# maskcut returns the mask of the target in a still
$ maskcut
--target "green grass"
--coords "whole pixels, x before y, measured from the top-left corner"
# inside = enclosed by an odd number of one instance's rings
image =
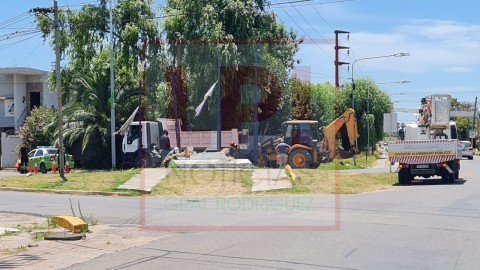
[[[138,169],[125,170],[121,171],[94,171],[78,170],[76,169],[65,175],[65,181],[57,174],[50,173],[44,174],[34,174],[28,177],[19,174],[19,176],[7,177],[0,179],[0,187],[5,187],[28,188],[40,190],[65,190],[88,191],[113,192],[115,188],[124,183],[135,175],[139,173]]]
[[[347,169],[364,168],[369,166],[377,159],[373,154],[365,161],[365,156],[357,155],[356,160],[356,166],[353,165],[353,159],[343,159],[341,164],[334,162],[322,164],[318,170],[306,169],[294,169],[297,180],[290,189],[264,192],[266,194],[350,194],[388,189],[393,187],[397,180],[395,174],[373,174],[349,173]],[[222,196],[251,194],[252,182],[252,172],[240,170],[189,170],[171,169],[169,175],[154,187],[151,194],[146,196]],[[0,179],[0,187],[11,187],[30,188],[40,190],[68,190],[114,192],[115,188],[124,183],[135,175],[139,173],[138,169],[121,171],[93,171],[73,170],[70,174],[65,174],[67,181],[63,181],[58,174],[38,174],[28,177],[22,175]],[[141,196],[139,192],[130,191],[129,194],[133,196]]]
[[[324,163],[320,164],[319,169],[324,170],[341,170],[358,169],[362,169],[367,168],[373,164],[377,159],[378,158],[374,155],[376,154],[371,155],[370,154],[366,160],[366,158],[365,153],[360,153],[355,156],[355,163],[353,159],[353,158],[337,160],[335,160],[329,163]]]
[[[251,176],[252,175],[251,171],[229,170],[175,170],[175,169],[170,172],[166,178],[153,187],[151,195],[156,196],[162,195],[163,196],[222,196],[247,194],[251,192],[252,183]]]
[[[293,185],[294,188],[300,191],[304,190],[306,192],[310,193],[333,194],[352,194],[389,189],[397,182],[397,178],[395,174],[384,173],[380,174],[347,173],[349,171],[331,171],[309,170],[295,170],[297,177],[297,181]]]
[[[47,231],[46,232],[42,232],[36,233],[33,238],[33,239],[37,241],[44,240],[44,237],[54,234],[53,232]]]

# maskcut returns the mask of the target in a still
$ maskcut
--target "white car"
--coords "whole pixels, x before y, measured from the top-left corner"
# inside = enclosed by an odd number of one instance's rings
[[[473,158],[473,149],[471,143],[468,141],[460,141],[460,143],[462,146],[462,157],[466,157],[470,160],[474,159]]]

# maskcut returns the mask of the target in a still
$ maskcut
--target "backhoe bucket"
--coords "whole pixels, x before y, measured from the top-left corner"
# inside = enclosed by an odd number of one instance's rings
[[[353,153],[349,151],[344,150],[340,148],[338,150],[339,155],[342,159],[346,159],[350,158],[354,156],[354,153]]]

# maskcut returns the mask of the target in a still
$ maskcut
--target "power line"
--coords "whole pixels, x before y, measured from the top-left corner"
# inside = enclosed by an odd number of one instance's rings
[[[307,37],[323,52],[332,60],[334,59],[323,49],[316,43],[314,39],[311,38],[308,34],[293,18],[289,13],[282,8],[283,12],[294,22]]]
[[[319,5],[332,4],[346,2],[350,2],[355,0],[345,0],[327,1],[323,2],[307,3],[312,1],[313,0],[302,0],[304,1],[299,0],[292,3],[301,3],[296,7],[305,6],[312,6]],[[285,5],[291,3],[293,2],[291,2],[284,2],[279,5],[283,4]],[[281,8],[280,6],[275,6],[272,8]],[[270,4],[270,6],[274,5],[275,4]],[[303,2],[307,2],[303,4],[301,4]],[[278,5],[278,3],[276,4]],[[286,7],[288,7],[287,5]]]

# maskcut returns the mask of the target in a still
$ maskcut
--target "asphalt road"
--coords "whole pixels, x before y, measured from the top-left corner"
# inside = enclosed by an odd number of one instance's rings
[[[92,215],[101,222],[121,224],[142,224],[142,229],[174,231],[169,237],[135,248],[100,257],[85,263],[73,266],[67,269],[331,269],[479,269],[480,237],[480,184],[477,169],[480,164],[480,158],[472,161],[463,160],[460,178],[454,185],[445,185],[433,180],[419,182],[415,181],[413,185],[396,187],[392,190],[372,193],[336,196],[331,195],[272,197],[259,196],[218,198],[155,198],[151,199],[71,196],[8,192],[0,193],[0,209],[4,211],[23,212],[49,215],[70,214],[69,196],[76,206],[79,200],[83,214]]]

